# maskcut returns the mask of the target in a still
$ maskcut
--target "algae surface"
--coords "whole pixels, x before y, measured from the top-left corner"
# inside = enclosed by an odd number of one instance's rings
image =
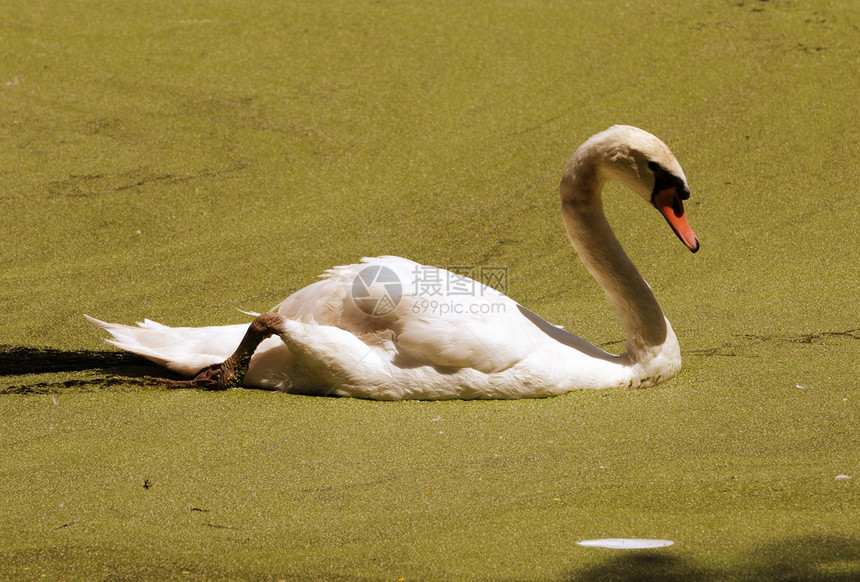
[[[0,499],[0,578],[393,580],[790,579],[846,580],[860,575],[860,438],[858,434],[858,136],[856,117],[860,9],[848,2],[602,2],[420,3],[353,2],[37,3],[8,0],[0,8],[3,57],[0,61],[0,346]],[[398,254],[429,264],[505,266],[510,296],[547,318],[612,351],[622,338],[608,305],[567,244],[558,214],[557,185],[564,162],[582,140],[613,123],[636,124],[668,142],[684,168],[693,194],[686,207],[703,249],[690,256],[652,210],[616,187],[607,188],[604,205],[623,245],[651,285],[679,336],[685,361],[680,376],[655,390],[571,394],[547,400],[515,402],[380,403],[240,391],[217,393],[166,390],[142,380],[156,369],[108,350],[80,313],[128,323],[147,317],[173,326],[243,322],[235,308],[264,311],[326,269],[367,255]],[[576,541],[601,537],[672,538],[671,549],[623,554],[578,547]]]

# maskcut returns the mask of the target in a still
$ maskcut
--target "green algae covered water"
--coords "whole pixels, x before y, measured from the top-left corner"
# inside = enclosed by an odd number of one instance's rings
[[[860,440],[858,436],[858,204],[857,51],[860,11],[848,3],[741,2],[545,3],[236,2],[39,5],[11,0],[0,6],[3,57],[0,61],[0,444],[0,576],[12,579],[529,580],[653,579],[849,579],[860,575]],[[666,141],[681,162],[693,193],[685,208],[703,249],[690,256],[654,211],[617,186],[606,189],[605,207],[619,238],[651,286],[679,337],[685,364],[679,376],[654,390],[583,392],[546,400],[507,402],[382,403],[237,390],[218,393],[167,390],[144,379],[159,370],[111,352],[80,314],[129,323],[148,317],[172,326],[247,322],[238,309],[262,312],[327,269],[368,255],[395,254],[443,267],[503,267],[508,294],[530,309],[612,352],[623,337],[600,290],[583,269],[563,235],[557,189],[563,165],[578,143],[614,122],[637,125]],[[582,539],[670,539],[674,545],[645,551],[580,547]]]

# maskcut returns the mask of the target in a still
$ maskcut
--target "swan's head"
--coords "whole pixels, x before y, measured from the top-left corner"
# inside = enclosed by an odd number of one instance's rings
[[[591,137],[577,151],[565,173],[581,170],[583,165],[593,167],[598,180],[614,179],[622,183],[660,211],[681,241],[694,253],[699,249],[699,242],[685,215],[683,201],[691,196],[685,175],[674,155],[662,141],[650,133],[632,126],[616,125]]]

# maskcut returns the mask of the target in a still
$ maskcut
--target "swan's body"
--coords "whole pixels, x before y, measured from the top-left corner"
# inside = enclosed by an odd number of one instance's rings
[[[678,235],[693,252],[699,245],[685,218],[681,201],[690,195],[682,170],[668,148],[652,134],[627,126],[615,126],[591,138],[577,150],[566,167],[561,186],[562,212],[568,235],[585,265],[604,289],[627,335],[627,352],[614,356],[552,325],[497,291],[449,272],[396,257],[366,258],[362,263],[330,269],[321,280],[293,294],[272,310],[280,315],[269,333],[275,333],[247,353],[252,354],[244,385],[312,394],[335,394],[377,399],[513,398],[550,396],[581,388],[648,387],[673,377],[682,365],[677,339],[649,288],[621,248],[604,217],[600,195],[605,180],[618,179],[660,209]],[[198,328],[170,328],[150,321],[131,327],[91,320],[113,334],[112,343],[188,376],[229,358],[249,328],[245,325]]]

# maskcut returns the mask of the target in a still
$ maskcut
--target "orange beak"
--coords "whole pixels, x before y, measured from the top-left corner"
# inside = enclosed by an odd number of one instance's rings
[[[672,229],[681,241],[694,253],[699,250],[700,245],[696,235],[689,224],[685,215],[682,201],[677,192],[676,188],[672,187],[660,191],[653,196],[652,201],[653,205],[657,208],[666,219]]]

